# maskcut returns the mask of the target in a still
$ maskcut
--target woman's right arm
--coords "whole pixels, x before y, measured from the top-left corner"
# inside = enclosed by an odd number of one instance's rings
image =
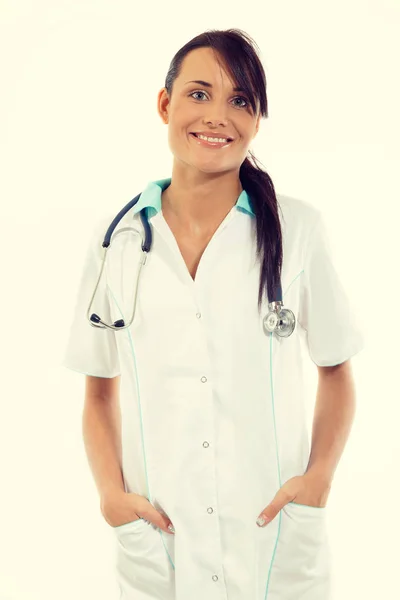
[[[83,437],[88,460],[99,494],[102,509],[107,498],[116,492],[125,492],[122,471],[121,420],[119,397],[120,375],[113,378],[97,377],[86,375],[85,399],[82,422]]]

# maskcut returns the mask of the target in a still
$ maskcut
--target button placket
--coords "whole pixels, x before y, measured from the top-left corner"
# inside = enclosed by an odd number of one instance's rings
[[[200,379],[201,383],[205,383],[209,380],[207,378],[204,374]],[[214,513],[214,509],[211,506],[207,508],[207,513],[211,515],[212,514]],[[219,579],[218,575],[214,574],[213,576],[212,574],[212,580],[216,583]],[[204,448],[208,448],[210,445],[208,441],[204,441],[202,445],[203,445]],[[199,319],[203,316],[202,315],[200,311],[196,313],[196,318]]]

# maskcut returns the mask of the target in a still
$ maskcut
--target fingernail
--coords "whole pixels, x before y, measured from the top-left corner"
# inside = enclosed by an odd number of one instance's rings
[[[175,533],[175,530],[173,525],[171,523],[170,525],[169,523],[168,528],[172,533]]]
[[[271,520],[264,516],[259,516],[256,522],[258,526],[262,527],[270,521]]]

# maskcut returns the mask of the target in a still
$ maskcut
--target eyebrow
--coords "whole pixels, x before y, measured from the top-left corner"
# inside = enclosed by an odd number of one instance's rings
[[[189,83],[194,83],[199,84],[203,86],[211,88],[213,87],[211,83],[201,80],[193,80],[185,83],[185,85]],[[239,87],[235,87],[234,89],[233,87],[233,91],[243,92],[246,91]]]

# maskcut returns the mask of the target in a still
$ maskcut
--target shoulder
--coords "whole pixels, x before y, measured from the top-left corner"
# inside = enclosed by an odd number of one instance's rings
[[[281,211],[284,222],[293,227],[310,227],[312,228],[321,216],[321,211],[314,205],[310,202],[300,198],[295,198],[295,197],[280,193],[276,193],[277,198]]]
[[[310,241],[316,228],[317,224],[321,222],[322,213],[317,207],[307,200],[281,193],[276,193],[279,207],[284,252],[288,255],[295,255],[302,265],[305,260]]]

